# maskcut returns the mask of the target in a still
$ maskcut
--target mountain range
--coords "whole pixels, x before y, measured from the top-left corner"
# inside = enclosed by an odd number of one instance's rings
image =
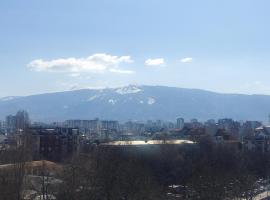
[[[132,120],[136,120],[140,121],[161,119],[162,120],[174,120],[178,117],[182,117],[186,119],[196,118],[200,120],[227,118],[232,118],[236,120],[253,120],[266,121],[270,113],[270,96],[264,95],[225,94],[196,89],[189,89],[161,86],[141,86],[129,85],[129,86],[118,88],[96,89],[87,89],[71,91],[51,93],[18,97],[6,97],[0,99],[0,118],[4,119],[6,115],[14,114],[19,110],[23,109],[29,112],[32,121],[42,121],[46,122],[61,121],[68,119],[91,119],[96,118],[125,121]]]

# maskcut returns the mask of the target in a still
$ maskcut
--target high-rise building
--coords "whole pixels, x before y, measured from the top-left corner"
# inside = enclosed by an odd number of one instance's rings
[[[177,118],[176,128],[181,129],[185,128],[184,127],[184,119],[182,118]]]
[[[101,121],[99,119],[95,119],[93,120],[66,120],[64,123],[65,126],[69,128],[78,128],[80,131],[81,132],[88,135],[100,135],[101,127]]]
[[[145,125],[144,123],[129,121],[125,123],[124,126],[124,132],[128,133],[132,133],[137,135],[142,134],[145,130]]]
[[[214,119],[211,119],[207,120],[204,124],[205,129],[206,133],[206,134],[211,135],[215,135],[217,133],[218,127],[215,120]]]
[[[29,116],[27,112],[23,110],[21,110],[17,112],[16,117],[16,130],[18,131],[22,131],[26,129],[30,124]]]
[[[3,134],[4,133],[3,128],[3,121],[0,120],[0,134]]]
[[[44,128],[40,127],[38,128],[31,128],[30,134],[31,133],[32,134],[31,143],[32,147],[31,147],[33,155],[33,159],[37,160],[41,159],[45,159],[55,161],[60,161],[71,156],[72,154],[78,152],[80,143],[79,138],[79,131],[78,129],[70,128]],[[18,140],[21,139],[18,136]]]
[[[119,125],[118,121],[106,120],[102,120],[101,123],[101,127],[102,129],[111,130],[118,131],[119,127]]]
[[[219,129],[223,129],[227,131],[228,133],[232,135],[237,136],[239,135],[240,125],[240,123],[231,119],[224,118],[226,119],[219,119],[218,122],[218,127]]]
[[[16,132],[16,116],[11,115],[7,115],[9,116],[6,116],[6,130],[7,134],[12,134]]]
[[[17,132],[21,132],[25,130],[30,124],[29,116],[27,112],[23,110],[19,111],[18,111],[16,115],[8,115],[6,118],[5,125],[6,133],[9,134],[13,134]]]

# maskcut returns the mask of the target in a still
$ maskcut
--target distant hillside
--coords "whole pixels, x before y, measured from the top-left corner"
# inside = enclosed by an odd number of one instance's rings
[[[28,111],[32,119],[39,121],[55,121],[69,119],[91,119],[97,117],[103,119],[114,119],[123,121],[130,120],[140,120],[155,119],[174,120],[180,116],[187,119],[196,118],[203,120],[213,118],[226,118],[228,117],[239,120],[261,120],[266,121],[270,111],[270,96],[264,95],[250,95],[228,94],[223,94],[194,89],[186,89],[170,87],[156,86],[129,86],[121,88],[96,90],[90,89],[45,94],[22,97],[8,97],[0,99],[0,118],[4,119],[7,114],[14,114],[20,109],[24,109]]]

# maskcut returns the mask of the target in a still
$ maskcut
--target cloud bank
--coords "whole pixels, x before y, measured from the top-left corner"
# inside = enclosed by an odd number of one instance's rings
[[[125,63],[132,63],[133,61],[130,56],[115,56],[107,54],[101,54],[94,54],[88,57],[84,58],[64,58],[51,60],[47,61],[42,59],[38,59],[31,61],[28,65],[29,68],[36,71],[57,72],[71,73],[73,75],[86,72],[91,73],[97,73],[109,71],[109,72],[127,74],[131,74],[135,71],[119,69],[119,65]]]

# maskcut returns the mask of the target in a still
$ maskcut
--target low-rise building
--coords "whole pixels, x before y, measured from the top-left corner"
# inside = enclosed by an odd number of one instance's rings
[[[243,140],[243,145],[245,150],[251,150],[265,152],[270,152],[270,126],[262,126],[255,129],[254,135],[249,135],[244,137]]]

